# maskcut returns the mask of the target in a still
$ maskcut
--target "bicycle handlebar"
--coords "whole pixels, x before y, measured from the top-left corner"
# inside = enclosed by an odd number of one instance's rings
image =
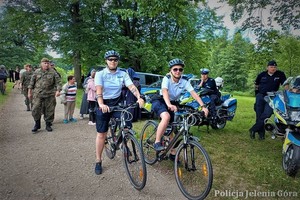
[[[203,111],[189,110],[181,108],[180,107],[176,113],[175,111],[175,116],[182,117],[183,117],[182,119],[178,118],[181,120],[176,122],[179,124],[182,124],[183,122],[183,118],[186,118],[188,126],[192,126],[195,125],[200,119],[202,122],[202,118],[206,115],[205,114]]]
[[[127,111],[129,109],[137,107],[139,105],[136,101],[135,103],[129,104],[125,105],[127,104],[120,104],[116,106],[113,106],[109,107],[110,112],[116,112]]]

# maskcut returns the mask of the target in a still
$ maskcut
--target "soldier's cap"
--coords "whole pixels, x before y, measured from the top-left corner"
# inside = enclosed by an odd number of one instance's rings
[[[272,60],[268,62],[268,66],[277,66],[277,65],[276,61]]]
[[[47,58],[42,58],[41,62],[49,62],[49,59]]]

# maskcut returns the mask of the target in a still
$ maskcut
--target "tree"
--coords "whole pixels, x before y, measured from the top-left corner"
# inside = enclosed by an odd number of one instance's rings
[[[285,35],[278,39],[278,44],[275,56],[279,64],[280,69],[284,71],[285,71],[286,75],[289,76],[296,76],[300,74],[300,43],[299,39],[296,38],[290,35]]]
[[[241,33],[236,33],[233,38],[233,40],[228,42],[227,40],[221,39],[217,40],[219,44],[213,51],[213,57],[212,55],[211,65],[213,68],[212,72],[215,73],[213,76],[219,76],[223,78],[225,82],[225,89],[232,91],[245,91],[249,90],[247,82],[248,78],[248,73],[251,68],[254,64],[251,60],[254,49],[254,46],[250,42],[243,39]]]

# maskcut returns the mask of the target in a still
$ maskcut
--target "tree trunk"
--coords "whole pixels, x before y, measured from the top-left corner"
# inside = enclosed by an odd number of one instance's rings
[[[70,11],[72,19],[72,25],[75,37],[74,40],[75,40],[74,43],[80,43],[82,39],[80,34],[78,34],[80,25],[81,21],[82,22],[80,14],[80,2],[78,1],[76,1],[71,4]],[[74,49],[73,58],[74,75],[75,77],[77,82],[77,86],[78,88],[82,88],[81,77],[81,53],[80,49],[76,48]],[[78,46],[80,45],[75,45]]]
[[[78,88],[82,88],[81,77],[81,54],[80,50],[76,50],[75,54],[74,52],[73,61],[74,71],[74,75],[76,79],[77,85]]]

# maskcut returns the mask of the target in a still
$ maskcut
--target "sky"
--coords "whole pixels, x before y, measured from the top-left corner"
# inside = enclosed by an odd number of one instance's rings
[[[219,16],[224,15],[223,22],[224,20],[224,24],[229,30],[229,34],[231,37],[234,33],[235,28],[237,28],[241,27],[243,19],[236,24],[233,24],[233,23],[230,18],[230,15],[232,10],[230,6],[225,3],[218,3],[218,0],[207,0],[208,6],[212,8],[216,7],[220,7],[217,11],[217,13]],[[271,6],[270,5],[266,7],[266,8],[262,13],[264,23],[267,24],[267,19],[270,15],[270,10]],[[255,39],[256,36],[249,30],[244,33],[244,36],[249,38],[251,42],[255,43],[256,42]],[[280,30],[280,29],[279,25],[275,22],[273,20],[273,25],[275,30],[276,29]],[[292,33],[294,35],[300,36],[300,30],[293,30]],[[294,12],[299,12],[299,10],[294,10]]]

